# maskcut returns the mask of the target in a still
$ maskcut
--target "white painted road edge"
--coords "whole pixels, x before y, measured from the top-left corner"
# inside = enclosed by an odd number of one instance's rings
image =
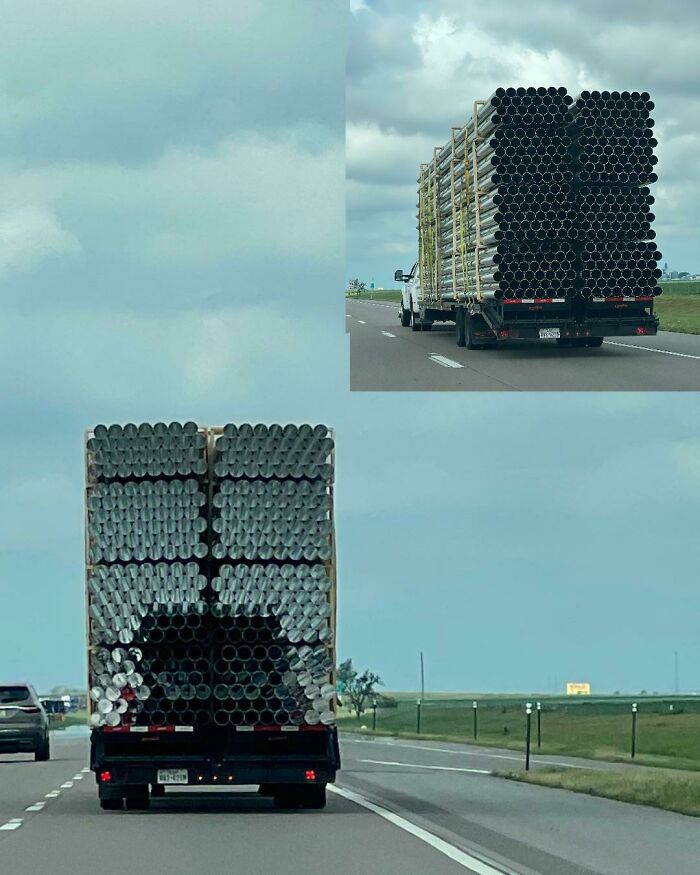
[[[430,752],[443,753],[465,757],[490,758],[516,761],[523,763],[525,754],[519,756],[464,750],[447,749],[420,745],[414,745],[391,741],[382,741],[375,739],[351,739],[343,736],[343,743],[373,744]],[[533,764],[551,765],[575,769],[604,769],[605,767],[591,764],[583,765],[545,759],[533,754],[532,760]]]
[[[334,785],[328,784],[328,790],[374,813],[425,843],[476,875],[515,875],[507,870],[497,869],[424,829],[412,823],[403,817],[369,800],[353,791]]]
[[[460,363],[445,357],[439,354],[429,354],[429,358],[434,362],[444,367],[455,368],[462,368],[465,366]]]
[[[609,345],[636,349],[651,352],[690,359],[700,360],[700,356],[690,354],[686,354],[638,345],[613,341],[604,340],[604,344]]]
[[[364,763],[393,766],[402,766],[422,769],[471,773],[488,775],[492,774],[489,770],[469,768],[419,764],[388,761],[380,761],[369,759],[363,759],[359,761]]]

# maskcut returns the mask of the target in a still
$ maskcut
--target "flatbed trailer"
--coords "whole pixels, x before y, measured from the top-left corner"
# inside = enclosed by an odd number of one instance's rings
[[[416,331],[429,331],[434,323],[454,323],[457,345],[471,349],[496,348],[510,341],[555,339],[561,346],[600,346],[607,336],[629,337],[654,336],[658,329],[658,318],[654,312],[654,297],[623,297],[592,299],[573,298],[485,300],[458,301],[440,307],[415,305],[409,296],[408,301],[402,303],[398,313],[401,324]]]
[[[149,795],[156,798],[164,795],[166,786],[220,786],[259,785],[261,794],[272,796],[279,807],[320,808],[325,802],[326,784],[334,782],[341,762],[336,727],[235,727],[132,727],[94,728],[91,733],[90,768],[95,773],[101,807],[120,809],[125,801],[126,808],[148,808]]]

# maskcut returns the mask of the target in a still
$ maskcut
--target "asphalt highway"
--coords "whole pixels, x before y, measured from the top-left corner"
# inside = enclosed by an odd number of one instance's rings
[[[667,332],[644,338],[610,338],[598,349],[568,349],[559,347],[554,341],[512,343],[496,350],[469,350],[456,346],[454,323],[435,323],[430,332],[414,332],[399,325],[397,304],[346,299],[345,322],[350,335],[350,386],[353,391],[504,391],[550,390],[555,391],[667,391],[700,389],[700,336]]]
[[[99,810],[93,776],[85,770],[88,750],[86,732],[56,733],[50,763],[35,763],[30,756],[0,754],[0,871],[20,875],[49,871],[54,875],[110,875],[129,871],[148,872],[271,875],[286,873],[349,875],[372,873],[512,875],[647,875],[697,873],[697,820],[638,806],[506,781],[487,774],[492,768],[517,767],[517,753],[438,743],[345,737],[342,742],[343,768],[325,811],[283,812],[250,790],[226,791],[180,788],[153,802],[149,812]],[[576,768],[584,761],[543,756],[535,761],[555,760]]]

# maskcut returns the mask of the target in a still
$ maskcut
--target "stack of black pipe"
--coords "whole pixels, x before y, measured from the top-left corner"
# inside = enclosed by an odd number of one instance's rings
[[[653,200],[647,185],[658,180],[654,168],[658,159],[652,154],[657,142],[653,137],[650,112],[654,107],[647,92],[583,91],[571,107],[572,122],[570,129],[574,144],[574,163],[582,244],[580,293],[587,297],[633,296],[642,297],[659,294],[657,280],[661,275],[657,263],[661,256],[652,240],[655,234],[651,226],[654,216],[650,211]]]
[[[495,129],[477,151],[479,182],[480,191],[488,192],[481,218],[481,236],[488,249],[482,252],[482,285],[497,298],[546,297],[573,292],[576,275],[574,263],[575,253],[570,241],[575,234],[575,213],[570,191],[573,174],[571,163],[572,140],[567,128],[570,120],[568,109],[572,101],[565,88],[499,88],[484,108],[495,107],[491,120]]]

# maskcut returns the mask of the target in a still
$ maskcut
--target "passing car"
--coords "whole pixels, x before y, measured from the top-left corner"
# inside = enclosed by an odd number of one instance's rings
[[[0,751],[13,753],[24,752],[33,752],[36,761],[46,761],[50,759],[49,725],[48,717],[33,687],[27,683],[16,683],[6,684],[0,683]]]

